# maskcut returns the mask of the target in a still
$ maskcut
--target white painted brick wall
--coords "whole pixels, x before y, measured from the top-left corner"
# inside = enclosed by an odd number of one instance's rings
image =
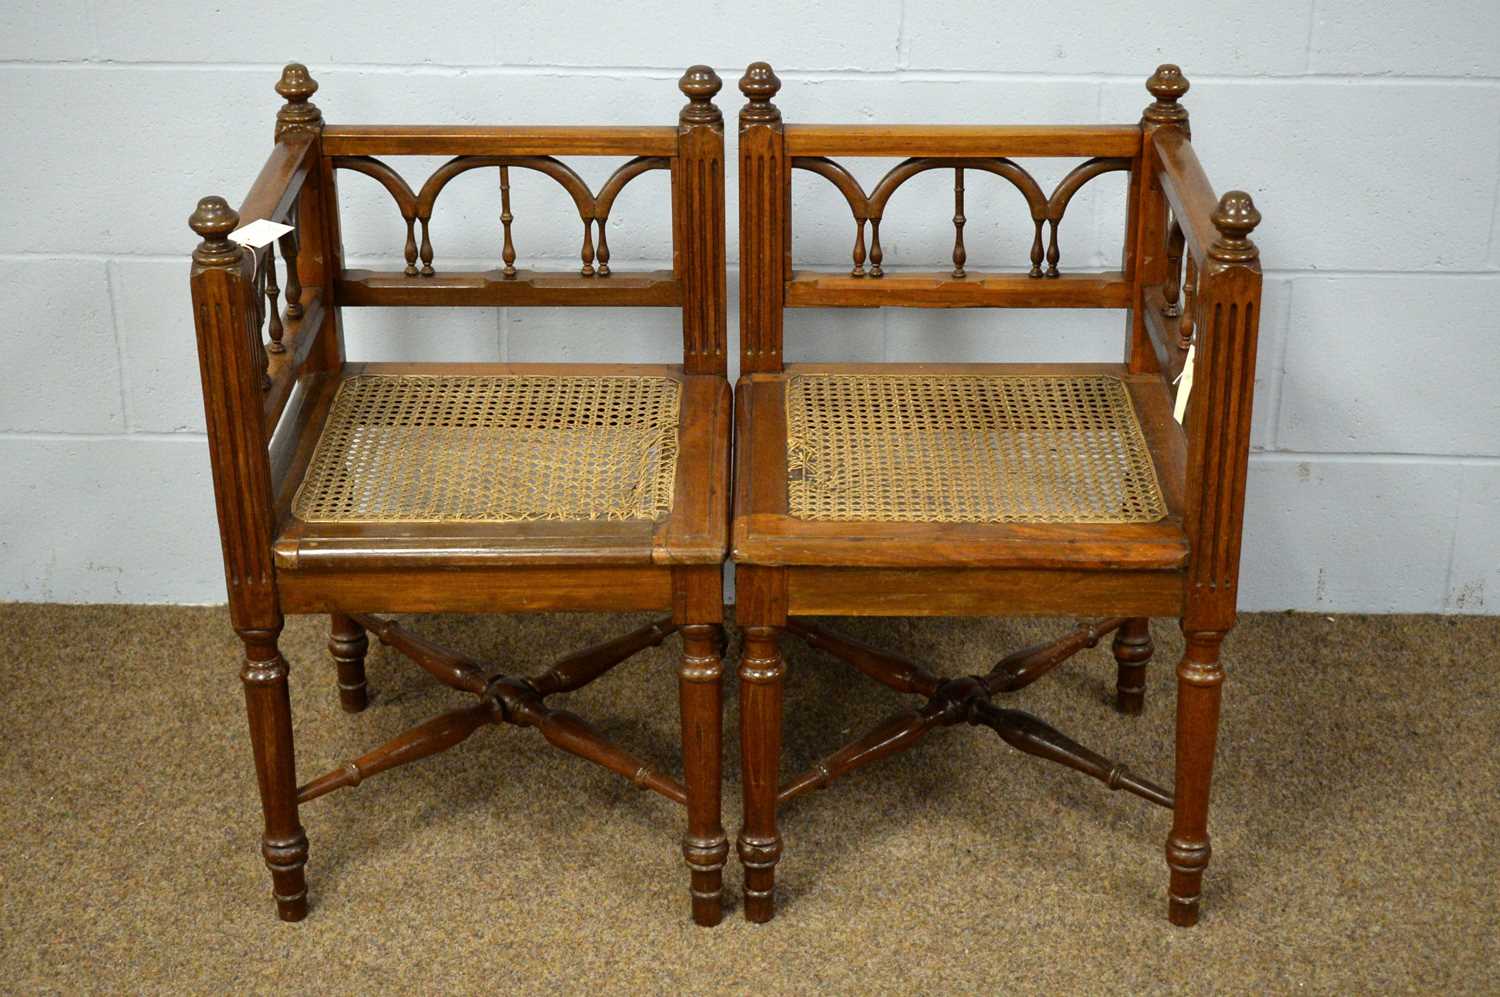
[[[439,0],[422,7],[372,0],[347,17],[313,4],[217,5],[59,0],[0,5],[0,184],[10,194],[0,234],[0,345],[10,374],[0,392],[0,600],[214,602],[223,599],[186,279],[192,237],[183,220],[203,193],[242,197],[268,150],[279,65],[294,58],[311,65],[330,121],[670,123],[681,101],[673,83],[685,64],[711,60],[730,84],[720,103],[730,118],[741,102],[732,87],[746,61],[769,58],[787,82],[779,101],[790,121],[1135,121],[1148,98],[1141,83],[1158,61],[1179,61],[1194,83],[1187,100],[1201,157],[1218,187],[1250,189],[1262,210],[1266,281],[1242,601],[1252,609],[1500,612],[1500,180],[1500,4],[1494,1],[1267,0],[1169,8],[1141,1],[1059,0],[1041,16],[1009,16],[978,0],[882,0],[846,5],[639,2],[596,6],[585,23],[540,0],[505,5]],[[1123,320],[1115,313],[840,310],[790,312],[788,356],[798,360],[1112,358],[1119,352]],[[361,359],[670,360],[679,350],[672,315],[648,309],[602,312],[592,324],[561,310],[346,311],[351,355]],[[433,222],[439,264],[478,266],[498,253],[494,179],[477,172],[454,182]],[[883,233],[888,265],[933,265],[948,255],[947,180],[921,177],[893,201]],[[969,178],[969,265],[1014,267],[1024,261],[1030,232],[1014,191],[992,177]],[[526,263],[571,266],[581,233],[570,205],[548,182],[514,182],[517,245]],[[643,177],[620,198],[609,239],[618,265],[663,265],[671,256],[665,177]],[[1118,260],[1124,183],[1106,176],[1080,193],[1062,227],[1063,266],[1093,267]],[[379,186],[352,175],[342,181],[346,247],[356,266],[397,261],[404,229]],[[841,201],[817,178],[797,177],[794,251],[800,261],[846,266],[853,231]],[[728,177],[730,260],[737,260],[733,159]],[[405,161],[409,179],[424,178],[430,164]],[[593,182],[614,164],[582,162]],[[1044,183],[1065,164],[1033,164]],[[889,164],[866,161],[857,172],[876,176]]]

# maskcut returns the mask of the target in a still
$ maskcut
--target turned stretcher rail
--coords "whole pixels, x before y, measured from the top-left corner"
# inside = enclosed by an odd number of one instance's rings
[[[384,744],[298,788],[297,803],[305,803],[338,789],[356,786],[373,775],[432,756],[460,744],[482,726],[507,724],[535,728],[549,743],[562,750],[599,765],[680,804],[687,805],[687,790],[679,780],[659,771],[635,755],[614,744],[576,714],[548,707],[545,697],[582,688],[648,646],[656,646],[679,629],[670,617],[656,620],[629,633],[562,658],[541,674],[525,680],[508,677],[479,661],[418,636],[391,620],[370,614],[348,614],[350,619],[376,636],[380,642],[399,651],[445,685],[480,697],[480,703],[451,711],[417,725]]]

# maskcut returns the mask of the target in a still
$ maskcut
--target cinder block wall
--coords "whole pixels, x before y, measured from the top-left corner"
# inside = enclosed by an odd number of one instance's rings
[[[334,122],[672,122],[681,101],[673,82],[686,64],[711,61],[729,84],[719,101],[731,121],[741,102],[732,84],[748,60],[770,59],[787,83],[778,102],[790,121],[1135,121],[1148,98],[1141,84],[1159,61],[1178,61],[1190,78],[1194,136],[1215,185],[1250,189],[1266,218],[1258,238],[1267,270],[1243,600],[1253,609],[1493,612],[1500,610],[1500,51],[1500,5],[1493,0],[1370,4],[1351,0],[1280,0],[1208,5],[1067,1],[1001,8],[975,0],[872,0],[846,5],[631,2],[566,13],[554,3],[368,0],[338,16],[333,5],[273,2],[250,6],[55,0],[0,9],[0,187],[8,193],[0,238],[0,600],[216,602],[223,596],[187,297],[188,213],[201,194],[241,198],[268,152],[280,64],[303,60],[323,86],[315,101]],[[584,314],[518,309],[406,313],[350,310],[351,351],[357,358],[668,359],[678,350],[672,314],[638,310]],[[1117,358],[1123,322],[1117,313],[870,312],[795,313],[788,327],[793,357],[874,359]],[[476,170],[445,192],[432,231],[440,265],[492,265],[499,251],[494,177]],[[898,194],[884,230],[888,265],[939,266],[950,250],[951,181],[932,173]],[[547,180],[515,179],[516,240],[525,263],[572,266],[582,233],[566,199]],[[971,176],[968,201],[970,267],[1023,264],[1030,228],[1014,191]],[[1119,259],[1123,181],[1101,177],[1074,204],[1062,229],[1063,266],[1100,266]],[[657,174],[634,183],[618,204],[610,238],[617,265],[664,262],[670,250],[665,184]],[[399,255],[403,229],[391,203],[373,182],[345,180],[346,246],[356,264],[388,263]],[[834,191],[809,175],[798,179],[798,260],[847,266],[853,226]],[[401,161],[409,180],[421,182],[432,163]],[[736,209],[731,167],[729,240],[733,265]],[[592,162],[581,171],[595,183],[614,164]],[[1035,169],[1045,184],[1063,165],[1041,162]]]

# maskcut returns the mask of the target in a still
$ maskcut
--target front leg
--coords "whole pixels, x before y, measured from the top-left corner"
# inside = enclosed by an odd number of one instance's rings
[[[722,918],[722,873],[729,849],[721,819],[722,739],[722,656],[723,627],[715,624],[690,624],[682,626],[683,654],[679,677],[682,749],[689,825],[681,847],[691,875],[692,912],[697,925],[716,926]]]
[[[751,625],[746,627],[740,669],[741,721],[744,822],[738,840],[738,852],[744,871],[745,918],[753,922],[767,922],[773,917],[775,868],[782,851],[776,816],[782,734],[783,693],[785,667],[778,645],[778,626]]]
[[[1169,920],[1178,926],[1192,926],[1198,922],[1202,878],[1211,854],[1207,817],[1224,673],[1219,658],[1223,632],[1188,632],[1185,654],[1177,669],[1178,687],[1174,821],[1165,850],[1170,871]]]
[[[309,846],[299,819],[288,684],[288,666],[276,646],[280,625],[273,630],[240,630],[246,651],[241,673],[246,699],[250,731],[264,816],[262,855],[271,872],[278,915],[283,921],[300,921],[307,913],[307,895],[304,871]]]

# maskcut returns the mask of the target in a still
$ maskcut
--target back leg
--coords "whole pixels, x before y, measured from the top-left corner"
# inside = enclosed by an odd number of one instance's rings
[[[1112,651],[1117,662],[1117,696],[1116,705],[1119,712],[1129,715],[1140,715],[1143,709],[1146,674],[1146,666],[1154,652],[1147,618],[1131,618],[1126,621],[1117,632],[1112,645]]]
[[[369,644],[364,627],[347,615],[335,613],[331,615],[331,634],[328,647],[336,666],[341,706],[346,712],[355,713],[364,710],[369,702],[365,669],[365,660]]]

